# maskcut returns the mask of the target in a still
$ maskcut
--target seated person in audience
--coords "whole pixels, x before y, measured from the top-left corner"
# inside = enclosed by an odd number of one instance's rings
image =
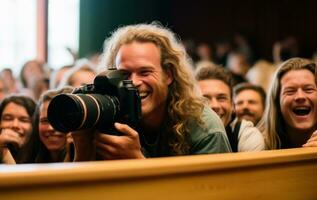
[[[247,55],[246,55],[242,52],[237,51],[233,51],[228,55],[227,68],[234,74],[240,76],[244,78],[245,78],[246,75],[250,67],[250,65],[248,61]]]
[[[264,112],[265,108],[266,94],[264,90],[261,86],[254,85],[250,83],[240,83],[233,88],[233,100],[235,108],[235,112],[236,116],[239,120],[245,119],[251,121],[255,126],[260,120]]]
[[[5,69],[1,70],[0,74],[0,78],[4,81],[4,84],[7,90],[7,93],[10,94],[14,93],[18,93],[18,87],[17,82],[15,78],[11,69],[9,68],[3,68]]]
[[[0,158],[2,158],[1,162],[6,163],[20,163],[21,157],[25,152],[21,150],[25,145],[29,139],[33,131],[32,116],[35,110],[36,103],[29,97],[13,95],[5,98],[0,105]]]
[[[95,68],[89,60],[84,59],[76,62],[74,67],[73,67],[66,72],[64,74],[58,86],[58,88],[66,86],[79,87],[86,84],[90,84],[94,82],[93,81],[96,75],[96,70]]]
[[[228,56],[229,54],[232,50],[232,45],[229,39],[224,38],[219,40],[215,42],[215,63],[221,66],[227,66]]]
[[[238,51],[231,51],[229,55],[228,54],[228,59],[226,67],[229,71],[231,73],[232,81],[232,86],[234,86],[240,83],[247,82],[246,75],[250,67],[250,65],[247,60],[247,56],[243,53]]]
[[[46,70],[45,69],[45,65],[42,63],[36,60],[31,60],[27,62],[23,65],[23,66],[20,73],[20,77],[22,85],[23,88],[20,89],[20,93],[27,95],[31,97],[37,101],[42,92],[46,91],[49,87],[49,82]]]
[[[316,82],[317,78],[316,73],[316,64],[308,60],[300,58],[291,58],[280,65],[275,74],[270,91],[267,95],[268,101],[264,115],[258,125],[260,130],[265,134],[267,147],[269,149],[279,149],[312,146],[317,146],[317,89]]]
[[[273,45],[272,54],[273,52],[273,60],[275,65],[277,65],[284,61],[285,61],[291,58],[298,57],[300,53],[300,48],[298,40],[296,37],[290,35],[280,40],[276,41]]]
[[[65,65],[51,73],[50,77],[49,86],[50,89],[56,89],[59,85],[63,77],[66,72],[72,69],[73,65]]]
[[[268,92],[268,89],[273,78],[273,75],[277,67],[270,62],[266,60],[258,60],[248,71],[246,75],[246,79],[252,84],[261,86],[264,90],[266,92]]]
[[[257,151],[264,150],[265,148],[264,138],[257,128],[253,126],[252,122],[243,120],[234,119],[233,112],[234,114],[234,108],[232,98],[232,80],[229,72],[224,69],[224,68],[216,66],[207,66],[197,69],[196,74],[196,78],[197,80],[203,95],[208,101],[211,108],[218,114],[226,128],[226,132],[230,142],[233,152],[252,151]]]
[[[3,79],[0,77],[0,104],[1,102],[6,96],[8,92],[7,88]]]
[[[58,90],[49,90],[42,94],[37,104],[33,119],[34,121],[34,130],[28,142],[23,149],[24,153],[22,157],[22,163],[39,163],[62,162],[65,160],[67,140],[66,134],[57,131],[53,128],[48,120],[47,113],[49,104],[52,99],[59,94],[66,93],[71,93],[74,89],[71,87],[65,87]]]
[[[125,71],[128,76],[140,93],[141,101],[142,118],[139,127],[134,129],[127,124],[115,123],[115,128],[123,135],[119,136],[111,135],[93,130],[87,130],[77,131],[72,133],[75,145],[75,161],[91,159],[95,155],[93,147],[95,143],[97,155],[103,159],[125,159],[182,155],[204,154],[230,152],[230,146],[221,121],[217,115],[210,108],[205,106],[195,87],[195,81],[191,70],[192,66],[188,63],[187,56],[183,47],[171,31],[157,24],[139,24],[119,28],[105,43],[104,52],[100,67],[114,68]]]
[[[213,57],[213,53],[212,48],[208,43],[204,42],[197,45],[196,50],[198,58],[197,63],[196,61],[195,66],[201,65],[202,63],[209,62],[213,63],[214,62]]]

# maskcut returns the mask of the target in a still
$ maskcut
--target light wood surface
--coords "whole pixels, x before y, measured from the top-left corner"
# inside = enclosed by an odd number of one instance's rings
[[[63,199],[130,199],[143,200],[183,199],[249,199],[317,199],[316,179],[317,175],[317,148],[302,148],[296,149],[257,152],[188,156],[139,160],[128,160],[73,163],[21,165],[0,165],[0,200],[12,199],[16,200],[23,199],[37,200],[50,199],[58,200]]]

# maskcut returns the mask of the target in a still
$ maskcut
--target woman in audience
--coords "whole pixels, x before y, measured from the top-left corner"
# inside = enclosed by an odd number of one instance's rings
[[[200,65],[200,63],[203,63],[208,62],[213,63],[214,61],[213,56],[213,52],[212,48],[208,43],[204,42],[199,44],[198,45],[196,48],[196,52],[198,53],[196,53],[198,57],[198,60],[195,65]]]
[[[49,90],[42,94],[37,105],[33,120],[35,125],[34,131],[30,139],[25,148],[25,153],[22,160],[23,163],[42,163],[59,162],[63,162],[65,158],[66,152],[67,137],[66,134],[56,131],[51,125],[48,120],[47,112],[49,104],[52,99],[59,94],[66,93],[71,93],[73,89],[72,87],[65,87],[58,90]],[[67,139],[70,141],[70,138]]]
[[[293,148],[300,147],[317,146],[317,87],[316,83],[317,77],[317,73],[316,64],[308,60],[300,58],[292,58],[281,64],[277,70],[267,97],[268,100],[266,110],[262,119],[259,124],[259,129],[265,134],[267,149]]]
[[[36,104],[30,97],[24,96],[13,95],[5,98],[0,105],[0,158],[2,163],[19,163],[21,159],[23,153],[22,149],[28,141],[33,130],[32,118],[33,112],[34,114]]]
[[[9,68],[3,68],[0,73],[0,77],[3,81],[8,94],[18,93],[18,88],[17,81],[14,76],[13,73],[13,71]]]
[[[39,96],[45,91],[48,89],[49,85],[48,76],[47,76],[44,64],[36,60],[30,60],[24,64],[21,70],[20,75],[21,82],[23,87],[20,92],[29,96],[36,100],[38,100]]]

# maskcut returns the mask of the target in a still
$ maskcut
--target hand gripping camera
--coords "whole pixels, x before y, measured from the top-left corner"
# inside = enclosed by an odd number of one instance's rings
[[[128,80],[127,74],[119,70],[114,69],[110,69],[106,72],[102,73],[95,77],[93,84],[89,84],[75,89],[72,94],[60,94],[53,98],[50,103],[48,109],[48,119],[51,125],[57,130],[61,132],[66,133],[73,131],[91,128],[95,128],[100,131],[109,133],[109,131],[110,130],[114,131],[113,126],[114,122],[118,122],[127,124],[132,127],[136,128],[141,117],[141,100],[137,88],[133,85],[131,80]],[[109,134],[118,134],[116,133],[111,133]]]

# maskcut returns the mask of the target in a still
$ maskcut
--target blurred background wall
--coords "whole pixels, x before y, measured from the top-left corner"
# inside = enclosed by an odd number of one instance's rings
[[[243,0],[239,1],[235,0],[221,0],[223,1],[207,0],[184,1],[178,0],[131,0],[127,1],[123,0],[80,0],[80,14],[79,55],[84,56],[92,52],[101,51],[103,41],[116,27],[132,23],[149,22],[156,20],[169,27],[179,35],[184,40],[191,39],[197,42],[214,42],[232,37],[236,33],[241,33],[249,39],[257,58],[264,58],[272,60],[272,46],[274,42],[287,36],[293,36],[297,38],[300,46],[300,52],[302,56],[310,57],[317,48],[317,1],[313,0]]]

